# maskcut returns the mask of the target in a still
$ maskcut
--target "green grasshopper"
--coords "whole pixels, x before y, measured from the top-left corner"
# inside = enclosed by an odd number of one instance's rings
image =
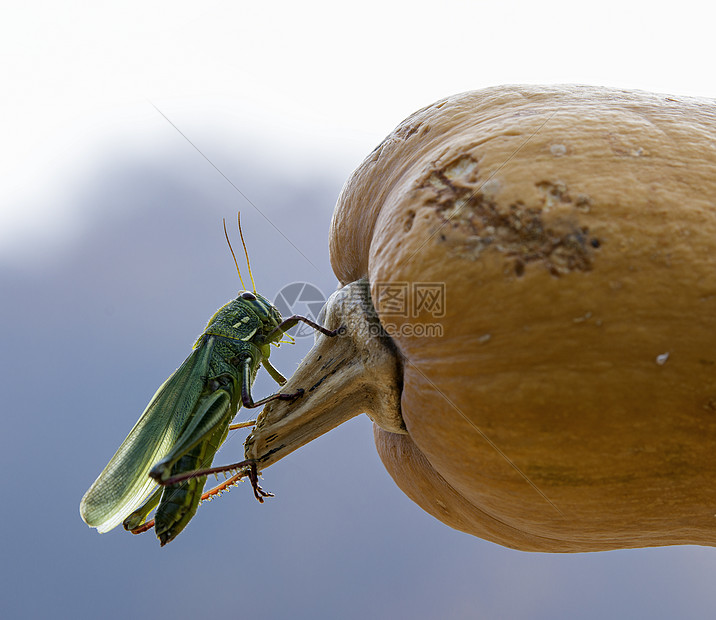
[[[303,389],[291,394],[277,393],[257,401],[252,398],[251,387],[261,364],[280,386],[287,381],[269,362],[270,344],[278,345],[285,332],[301,321],[328,336],[336,336],[341,329],[331,331],[297,314],[283,320],[276,307],[256,292],[239,218],[239,229],[253,289],[241,291],[236,298],[223,306],[212,316],[188,358],[160,387],[123,443],[81,500],[80,513],[85,523],[103,533],[122,523],[127,530],[138,533],[148,530],[153,525],[162,546],[174,539],[194,516],[201,500],[216,494],[243,476],[248,475],[256,497],[261,503],[268,494],[259,487],[256,463],[245,460],[228,466],[209,468],[216,452],[226,439],[230,429],[249,426],[254,422],[230,425],[240,406],[255,408],[275,399],[292,400],[302,396]],[[238,470],[238,474],[217,488],[202,495],[207,474]],[[156,507],[154,522],[146,521],[148,514]],[[245,288],[234,252],[230,249],[243,286]],[[224,232],[231,248],[225,223]]]

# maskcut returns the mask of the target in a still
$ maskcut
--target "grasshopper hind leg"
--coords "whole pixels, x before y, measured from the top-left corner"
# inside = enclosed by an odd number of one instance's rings
[[[197,478],[175,485],[164,487],[162,502],[155,515],[155,532],[162,546],[173,540],[186,526],[196,513],[198,508],[206,478],[206,477]]]
[[[155,514],[155,532],[162,546],[174,539],[186,526],[196,513],[202,497],[203,490],[207,480],[206,476],[194,476],[178,482],[165,484],[161,500]],[[170,472],[175,475],[194,470],[202,463],[210,464],[216,452],[225,439],[228,433],[228,423],[225,428],[220,426],[208,441],[202,442],[176,461]]]
[[[256,499],[262,504],[265,497],[273,497],[272,493],[264,491],[260,486],[258,482],[258,470],[256,461],[250,460],[245,460],[233,464],[183,472],[173,476],[162,482],[163,485],[176,485],[181,482],[214,474],[233,472],[240,472],[231,479],[235,482],[245,476],[249,478]]]
[[[164,486],[162,497],[154,517],[156,534],[162,546],[174,539],[186,526],[196,513],[206,481],[206,476],[200,476],[178,483]],[[196,446],[190,453],[179,459],[173,468],[173,472],[177,473],[193,469],[200,460],[203,446]]]

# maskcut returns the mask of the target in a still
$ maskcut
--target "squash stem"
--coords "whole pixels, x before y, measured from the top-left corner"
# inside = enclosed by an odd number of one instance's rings
[[[365,413],[379,426],[390,433],[406,433],[400,407],[402,387],[402,367],[396,347],[381,325],[372,303],[369,282],[363,279],[351,283],[335,292],[326,303],[319,321],[329,329],[345,328],[341,334],[330,338],[317,332],[314,346],[284,387],[289,392],[304,390],[303,396],[294,401],[273,401],[268,403],[257,419],[256,425],[245,442],[245,457],[256,462],[260,469],[264,469],[300,447],[359,414]]]

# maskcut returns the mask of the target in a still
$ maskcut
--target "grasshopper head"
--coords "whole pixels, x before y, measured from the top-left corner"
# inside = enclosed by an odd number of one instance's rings
[[[262,321],[264,328],[264,333],[267,333],[277,327],[282,320],[280,313],[272,303],[260,294],[249,291],[241,291],[238,296],[238,299],[242,300]]]

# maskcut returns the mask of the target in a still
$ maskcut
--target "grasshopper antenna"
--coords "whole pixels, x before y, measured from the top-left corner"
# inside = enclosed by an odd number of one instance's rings
[[[246,288],[243,281],[235,254],[231,245],[226,227],[225,218],[222,218],[225,236],[226,239],[236,266],[237,272],[243,288],[245,290]],[[242,244],[243,242],[243,235],[242,237]],[[252,282],[253,284],[253,277]]]
[[[237,216],[238,222],[238,226],[243,247],[245,254],[249,275],[252,283],[253,288],[253,292],[256,293],[256,289],[254,280],[252,274],[247,248],[244,239],[241,226],[240,219],[240,213],[239,211]]]

